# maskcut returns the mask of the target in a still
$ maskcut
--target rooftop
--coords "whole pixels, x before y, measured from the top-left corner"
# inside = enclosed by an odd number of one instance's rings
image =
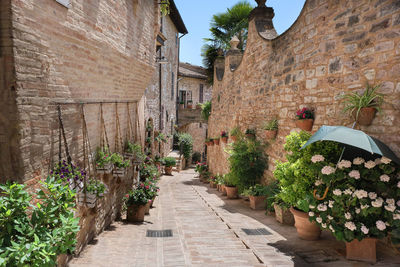
[[[201,79],[207,79],[206,70],[206,69],[200,66],[193,65],[188,63],[183,63],[181,62],[179,66],[179,76],[183,77],[187,77]]]

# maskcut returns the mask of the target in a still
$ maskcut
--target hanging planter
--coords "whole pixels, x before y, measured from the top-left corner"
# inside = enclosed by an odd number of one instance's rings
[[[81,192],[78,192],[77,197],[78,205],[82,206],[86,206],[85,205],[89,208],[95,208],[96,206],[97,200],[103,197],[105,193],[107,193],[108,190],[106,186],[102,181],[98,180],[92,178],[87,181],[86,186]]]
[[[361,108],[357,118],[357,111],[354,110],[352,113],[352,116],[354,120],[355,121],[360,125],[364,126],[368,126],[371,125],[377,111],[377,109],[373,107],[365,107]]]
[[[113,164],[111,163],[106,163],[102,165],[96,165],[96,169],[97,173],[104,174],[108,174],[112,173],[113,168]]]
[[[376,247],[377,239],[375,238],[365,238],[360,241],[356,239],[350,242],[346,242],[346,259],[351,260],[356,260],[369,262],[374,263],[376,262]]]
[[[113,176],[116,178],[120,177],[124,177],[126,174],[126,168],[114,168],[112,174],[113,172]]]
[[[309,109],[305,107],[302,109],[297,111],[296,116],[297,120],[296,121],[296,127],[301,129],[305,131],[311,131],[313,126],[314,118],[314,113],[312,109]]]
[[[278,121],[277,119],[273,119],[268,122],[263,126],[264,132],[264,133],[266,140],[270,140],[275,139],[276,135],[277,135],[278,127]]]
[[[118,153],[113,153],[111,156],[111,161],[114,166],[113,171],[113,175],[115,178],[122,177],[126,175],[126,170],[130,165],[129,160],[124,160],[124,157]]]

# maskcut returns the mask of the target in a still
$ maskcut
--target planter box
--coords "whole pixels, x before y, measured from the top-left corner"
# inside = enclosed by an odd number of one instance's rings
[[[126,174],[126,168],[115,168],[113,171],[113,176],[116,178],[120,177],[124,177]]]
[[[146,205],[132,205],[127,207],[127,221],[130,222],[143,222],[144,220]]]
[[[81,192],[77,194],[78,205],[81,206],[85,206],[85,205],[89,208],[95,208],[97,200],[97,195],[92,193],[85,193]],[[86,196],[86,202],[85,199],[85,194]]]
[[[82,191],[82,190],[84,186],[83,182],[81,181],[76,181],[71,179],[69,182],[69,186],[70,190],[72,190],[78,192]]]
[[[136,156],[134,154],[125,152],[123,155],[125,159],[134,160],[132,159]]]
[[[111,163],[107,163],[109,164],[104,165],[104,167],[96,167],[96,169],[97,173],[104,174],[108,174],[112,173],[113,168],[113,164]]]
[[[376,263],[376,245],[377,239],[373,238],[366,238],[360,241],[356,239],[351,242],[346,242],[346,259],[353,260],[365,261],[367,262]]]
[[[251,209],[256,210],[265,210],[266,208],[266,196],[249,196],[250,204]]]
[[[293,214],[291,213],[289,209],[285,209],[280,206],[276,204],[274,204],[275,216],[276,220],[282,224],[287,225],[294,226],[295,223]]]
[[[229,199],[237,199],[238,197],[238,191],[237,187],[233,187],[225,186],[225,188],[228,200]]]
[[[297,210],[292,207],[293,208],[290,208],[291,213],[294,215],[295,221],[295,225],[298,234],[301,239],[307,240],[311,241],[318,240],[321,234],[321,230],[318,225],[314,222],[310,222],[308,214],[304,212]]]

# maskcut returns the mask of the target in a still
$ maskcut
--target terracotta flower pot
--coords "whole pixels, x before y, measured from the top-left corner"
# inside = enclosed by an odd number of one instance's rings
[[[210,187],[212,188],[216,188],[217,186],[214,181],[210,181]]]
[[[312,119],[304,119],[302,120],[296,120],[296,127],[301,129],[305,131],[311,131],[312,129],[314,120]]]
[[[151,202],[150,206],[152,209],[155,199],[157,198],[155,197],[154,196]]]
[[[289,209],[285,209],[278,205],[279,204],[274,204],[275,216],[276,220],[282,224],[293,226],[295,223],[293,214],[291,213]]]
[[[291,213],[294,215],[295,222],[295,226],[298,234],[301,239],[312,241],[314,240],[318,240],[320,236],[321,232],[321,230],[315,222],[311,222],[309,221],[309,217],[307,213],[297,210],[292,207],[293,208],[290,208]]]
[[[179,109],[182,110],[184,109],[184,104],[179,104]]]
[[[222,195],[224,196],[228,195],[227,194],[226,186],[224,185],[222,185]]]
[[[234,136],[231,135],[230,137],[233,142],[236,142],[237,138],[238,137]]]
[[[254,139],[255,137],[255,135],[253,134],[245,134],[248,139]]]
[[[151,206],[151,201],[149,201],[145,206],[145,215],[149,215],[150,208]]]
[[[268,140],[274,139],[275,138],[277,134],[277,130],[264,130],[265,134],[265,138]]]
[[[172,172],[173,166],[168,166],[170,167],[165,166],[164,171],[166,175],[172,175]]]
[[[193,104],[189,104],[188,102],[187,106],[187,109],[192,109],[193,108]]]
[[[376,113],[376,108],[370,107],[363,107],[365,108],[361,108],[361,109],[358,116],[357,123],[360,125],[367,126],[371,125]],[[356,112],[355,110],[352,114],[354,120],[356,120]]]
[[[146,205],[132,205],[127,207],[127,221],[130,222],[143,222],[145,213]]]
[[[262,210],[266,209],[266,196],[249,196],[250,204],[251,209],[256,210]]]
[[[213,141],[215,145],[219,145],[220,141],[219,139],[214,139]]]
[[[214,146],[214,141],[210,141],[209,144],[209,146]]]
[[[221,137],[221,139],[223,143],[227,143],[228,139],[228,137]]]
[[[373,238],[366,238],[360,241],[356,239],[351,242],[346,242],[346,259],[364,261],[374,263],[376,262],[376,245],[377,239]]]
[[[238,197],[238,191],[237,187],[235,187],[225,186],[227,197],[229,199],[237,199]]]
[[[220,191],[220,185],[218,184],[216,184],[216,187],[217,191]]]

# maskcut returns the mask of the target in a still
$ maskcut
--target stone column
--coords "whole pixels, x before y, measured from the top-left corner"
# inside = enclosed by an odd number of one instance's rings
[[[256,1],[258,5],[255,9],[252,10],[249,16],[249,21],[250,21],[254,20],[256,28],[259,34],[264,38],[268,40],[275,39],[278,35],[274,27],[272,19],[274,18],[274,12],[273,8],[269,7],[266,6],[266,0],[256,0]]]
[[[237,36],[234,36],[231,40],[230,42],[231,46],[230,50],[226,53],[228,63],[229,65],[229,69],[232,71],[236,70],[239,65],[241,62],[243,56],[243,52],[237,47],[240,42],[240,41]]]

